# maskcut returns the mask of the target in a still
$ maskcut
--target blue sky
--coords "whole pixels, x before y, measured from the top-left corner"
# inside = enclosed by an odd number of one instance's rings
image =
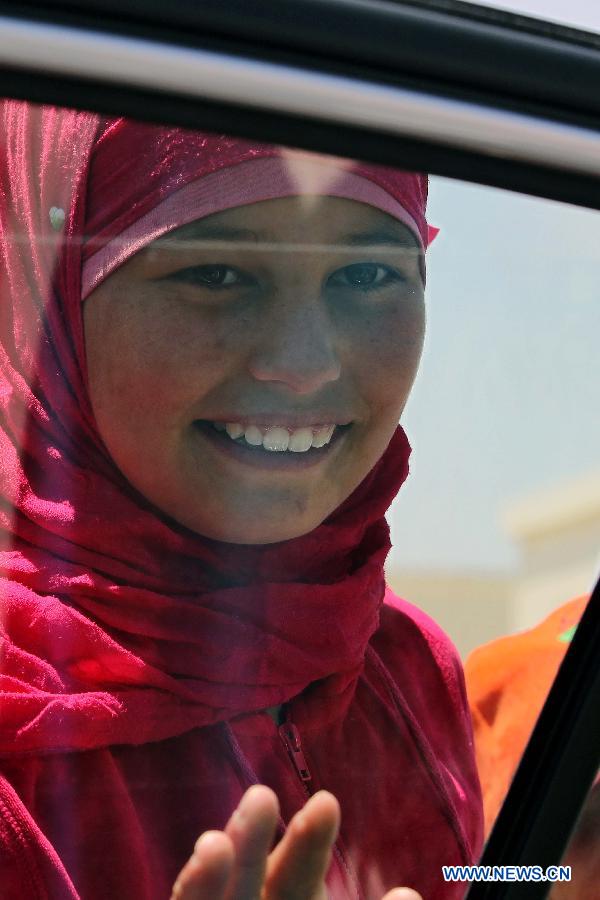
[[[392,564],[457,569],[505,569],[515,565],[515,551],[501,527],[500,514],[505,504],[532,490],[552,486],[600,466],[600,213],[489,188],[432,178],[428,220],[443,229],[429,252],[427,293],[428,331],[422,366],[403,419],[413,447],[412,473],[390,513],[393,537]]]

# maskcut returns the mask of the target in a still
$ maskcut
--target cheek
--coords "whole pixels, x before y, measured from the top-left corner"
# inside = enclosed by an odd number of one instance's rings
[[[141,421],[146,432],[163,427],[174,426],[183,421],[189,408],[203,396],[222,375],[223,360],[227,358],[223,341],[209,322],[192,309],[154,301],[150,296],[134,304],[113,305],[111,314],[100,309],[89,316],[86,326],[86,340],[88,348],[88,370],[92,402],[98,421],[126,422],[129,430]]]
[[[422,352],[425,328],[425,314],[423,302],[421,298],[413,302],[400,304],[377,312],[363,320],[359,335],[354,343],[353,352],[355,377],[361,379],[370,406],[374,413],[387,410],[389,414],[398,418],[405,404],[415,378]]]
[[[424,306],[420,297],[418,302],[404,303],[380,309],[362,318],[360,328],[353,329],[354,336],[347,346],[348,369],[355,394],[361,398],[365,414],[356,430],[348,458],[353,485],[362,479],[385,451],[400,419],[415,378],[422,350],[425,325]]]

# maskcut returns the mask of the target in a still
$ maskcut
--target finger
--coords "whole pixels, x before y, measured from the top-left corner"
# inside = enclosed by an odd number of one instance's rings
[[[276,794],[264,785],[255,785],[246,791],[238,807],[229,821],[225,830],[234,847],[236,860],[232,879],[228,889],[227,897],[231,900],[256,900],[260,895],[264,879],[268,855],[274,841],[279,812],[279,807]]]
[[[403,887],[393,889],[384,896],[383,900],[423,900],[422,896],[412,888]]]
[[[234,850],[231,840],[222,832],[210,831],[204,833],[197,841],[192,856],[181,871],[173,887],[171,900],[224,900],[226,887],[232,873],[234,862]]]
[[[266,886],[266,897],[270,900],[311,900],[323,894],[324,879],[331,859],[331,849],[339,831],[340,815],[339,805],[334,796],[325,791],[320,791],[311,798],[302,810],[293,817],[284,837],[269,857],[267,865]]]

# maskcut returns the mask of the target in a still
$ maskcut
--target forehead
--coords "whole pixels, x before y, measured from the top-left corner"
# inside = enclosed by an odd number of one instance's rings
[[[173,231],[158,240],[162,244],[173,244],[196,241],[221,241],[267,243],[287,243],[291,241],[300,241],[305,244],[325,245],[384,245],[408,248],[418,248],[418,242],[408,227],[388,214],[372,206],[352,200],[334,197],[303,195],[259,202],[226,210],[195,221]]]

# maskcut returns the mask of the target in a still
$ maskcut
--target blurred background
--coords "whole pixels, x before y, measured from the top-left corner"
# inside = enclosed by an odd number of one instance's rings
[[[413,447],[410,476],[391,510],[393,549],[388,560],[387,577],[394,591],[428,611],[452,637],[462,655],[492,638],[533,626],[558,605],[589,590],[600,569],[600,265],[600,214],[558,203],[432,177],[428,220],[442,229],[429,251],[427,292],[428,331],[422,365],[402,421]]]

